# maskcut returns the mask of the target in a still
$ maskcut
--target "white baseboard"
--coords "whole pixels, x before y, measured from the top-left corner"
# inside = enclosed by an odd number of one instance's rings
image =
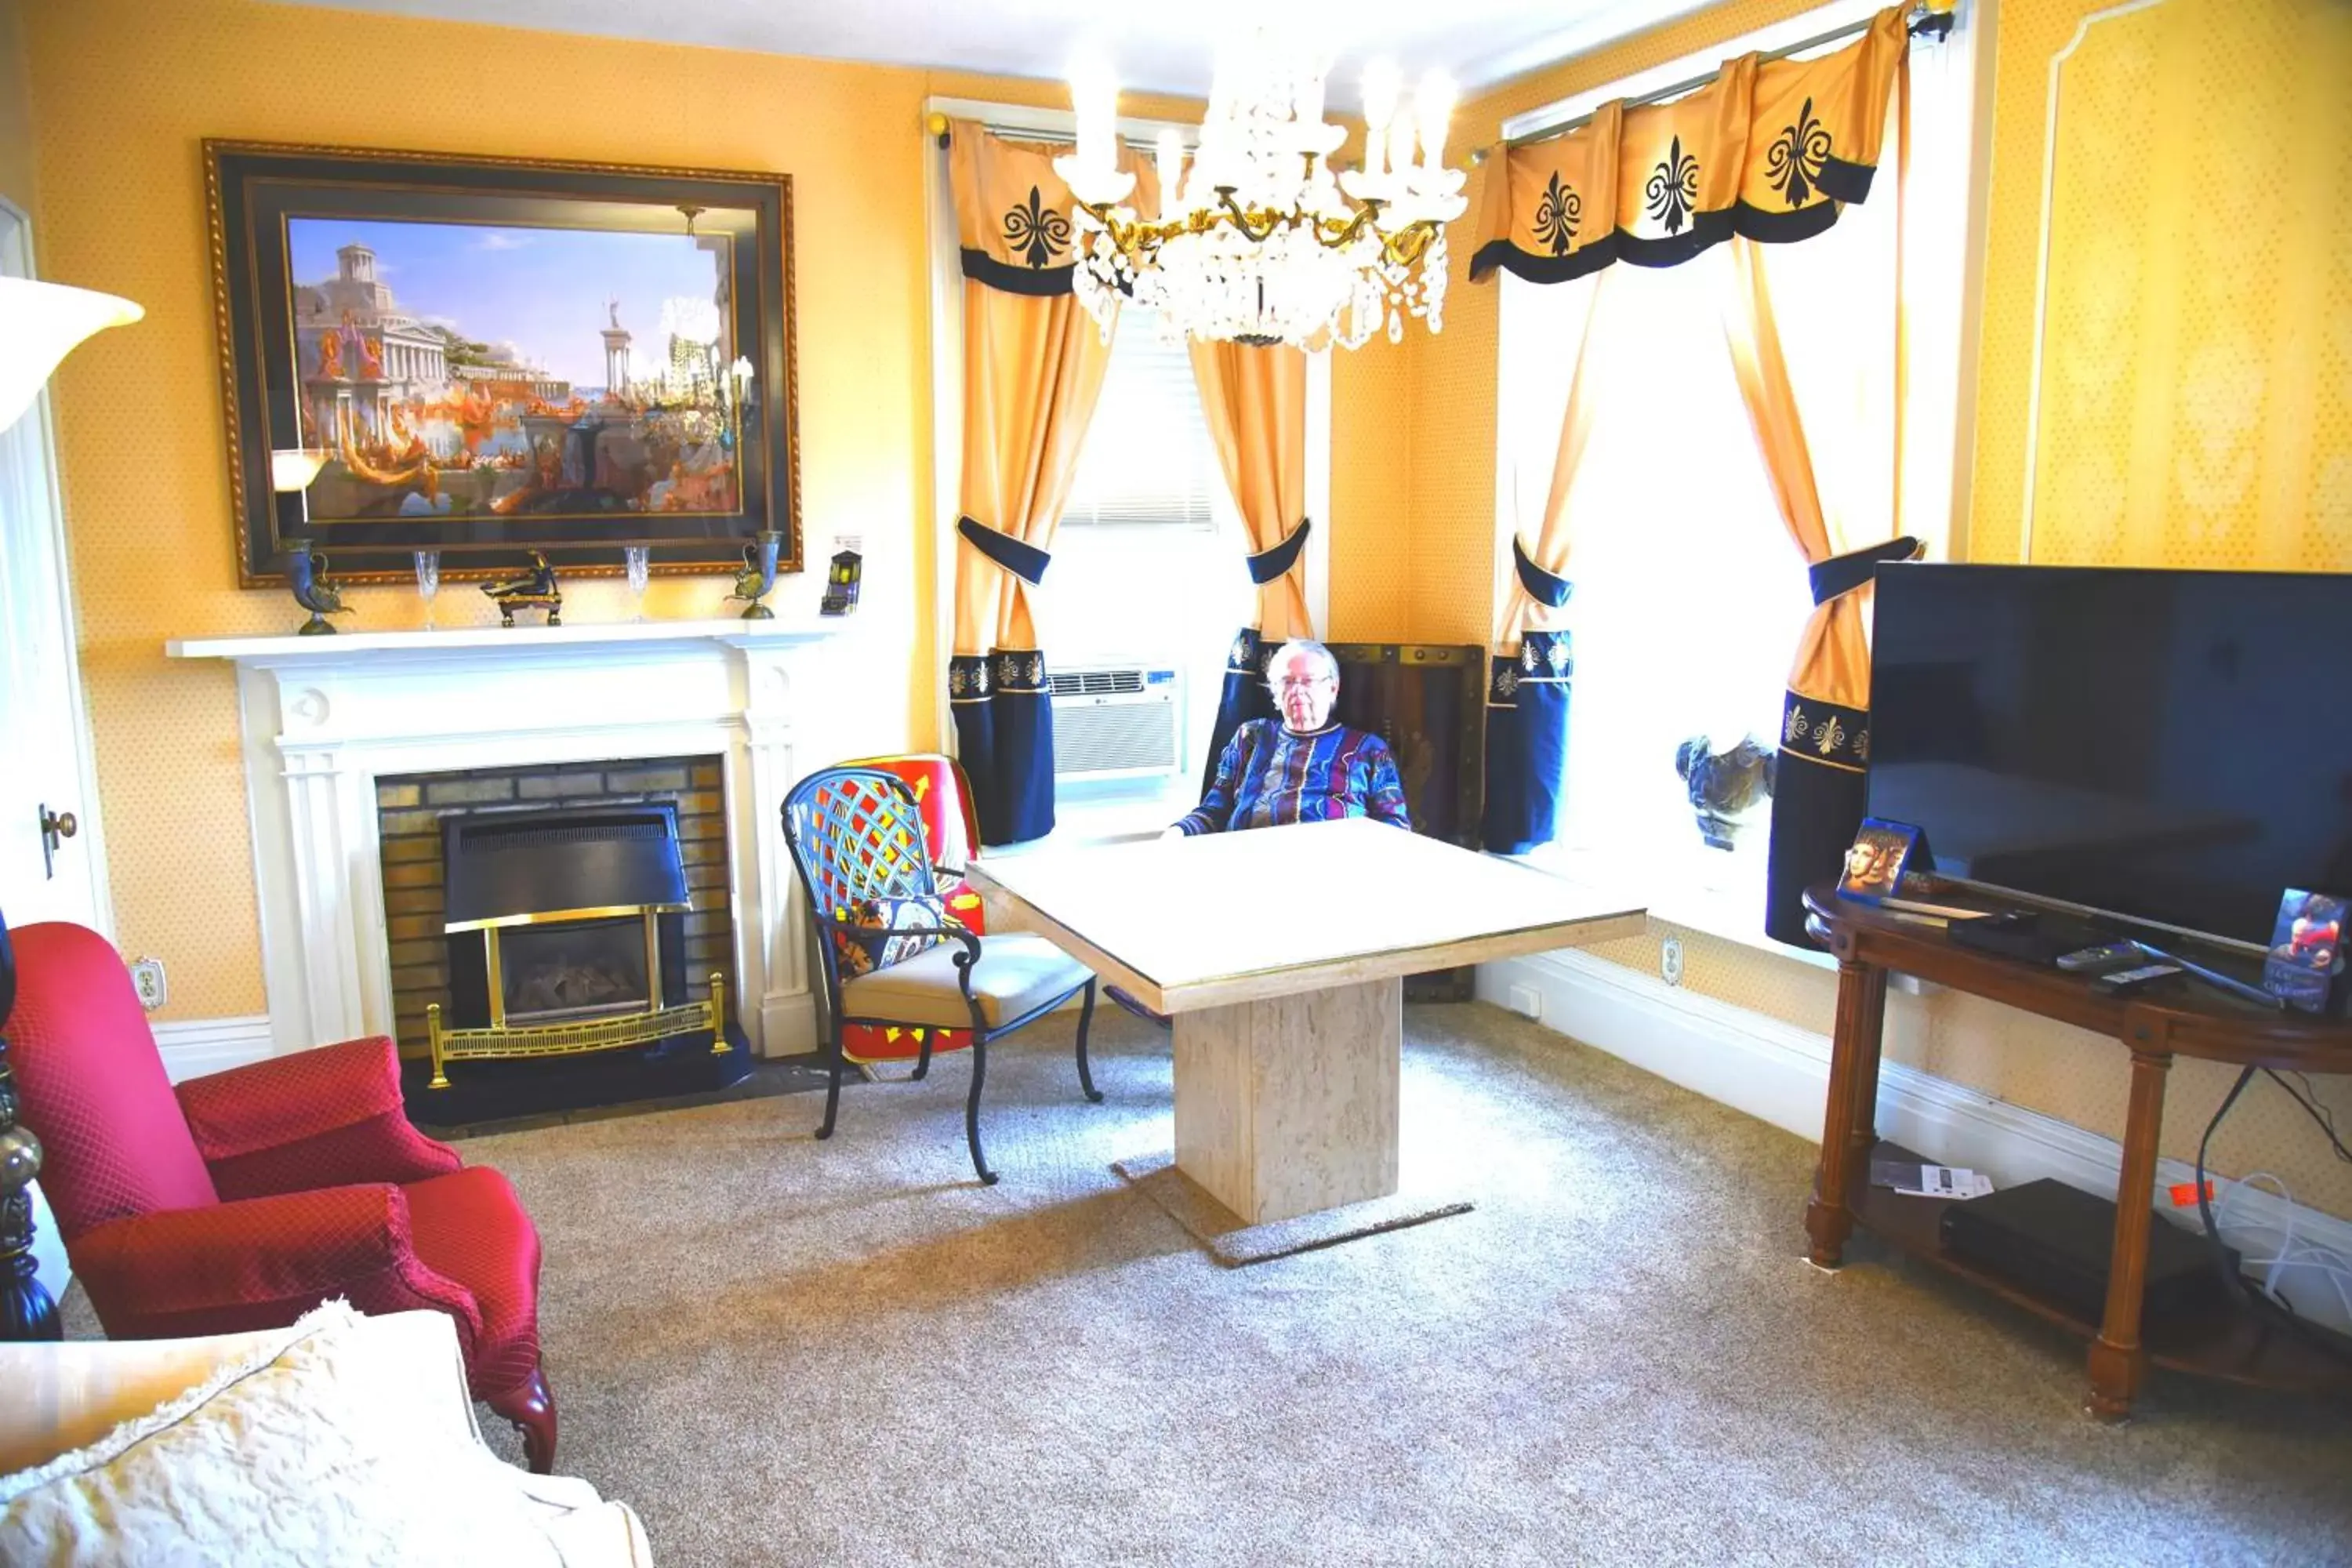
[[[169,1079],[174,1083],[250,1063],[275,1054],[269,1017],[267,1014],[160,1023],[151,1026]]]
[[[795,994],[781,994],[763,999],[761,1005],[762,1041],[759,1055],[765,1058],[817,1052],[822,1043],[817,1000],[814,989]]]
[[[1534,993],[1545,1026],[1818,1144],[1828,1086],[1829,1037],[1679,987],[1585,952],[1569,950],[1477,966],[1476,995],[1509,1008],[1514,991]],[[2082,1129],[1888,1060],[1881,1066],[1877,1124],[1880,1133],[1936,1162],[1983,1171],[2003,1187],[2048,1176],[2093,1193],[2113,1194],[2122,1170],[2120,1144]],[[2255,1188],[2238,1191],[2231,1200],[2233,1242],[2240,1215],[2248,1227],[2292,1226],[2294,1236],[2352,1260],[2352,1223]],[[2340,1331],[2352,1331],[2352,1315],[2326,1277],[2312,1268],[2281,1269],[2276,1282],[2308,1317]],[[2161,1159],[2151,1200],[2162,1214],[2170,1208],[2162,1188],[2194,1182],[2193,1166]],[[2214,1177],[2217,1195],[2235,1184]],[[2258,1247],[2266,1252],[2272,1237],[2258,1231]],[[2193,1207],[2181,1223],[2194,1225]]]

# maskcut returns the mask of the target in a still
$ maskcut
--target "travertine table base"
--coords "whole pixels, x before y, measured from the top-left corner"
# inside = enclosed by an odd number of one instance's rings
[[[1174,1142],[1177,1166],[1246,1224],[1255,1225],[1393,1194],[1398,1190],[1403,981],[1391,977],[1177,1014],[1174,1022]]]

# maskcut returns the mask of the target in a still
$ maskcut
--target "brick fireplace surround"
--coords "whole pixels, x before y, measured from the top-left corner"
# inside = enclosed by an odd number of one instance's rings
[[[272,1047],[278,1055],[354,1036],[415,1032],[415,1010],[394,977],[423,955],[414,909],[392,907],[421,849],[403,847],[410,810],[430,812],[430,775],[471,774],[483,791],[511,787],[520,805],[523,780],[599,779],[599,790],[657,797],[646,775],[686,769],[680,805],[712,806],[694,844],[723,845],[723,881],[697,882],[697,909],[727,913],[688,931],[730,953],[738,1017],[754,1050],[769,1056],[812,1050],[817,1042],[804,915],[780,834],[781,798],[801,773],[845,752],[823,732],[820,662],[838,625],[716,621],[173,640],[172,658],[230,659],[236,667]],[[395,802],[410,784],[421,791],[415,808]]]

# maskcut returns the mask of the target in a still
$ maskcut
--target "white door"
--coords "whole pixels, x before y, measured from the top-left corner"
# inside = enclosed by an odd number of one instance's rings
[[[0,433],[0,912],[13,927],[47,920],[68,920],[110,932],[111,920],[99,845],[96,799],[76,652],[68,569],[55,471],[49,409],[45,395],[13,426]],[[22,214],[0,201],[0,276],[32,277],[29,233]]]
[[[73,921],[111,935],[111,913],[99,844],[96,795],[76,652],[68,566],[56,475],[49,410],[46,394],[0,437],[0,914],[14,927],[53,919]],[[35,1184],[36,1255],[41,1283],[60,1298],[68,1278],[55,1224]],[[22,213],[0,200],[0,276],[31,277],[31,239]]]

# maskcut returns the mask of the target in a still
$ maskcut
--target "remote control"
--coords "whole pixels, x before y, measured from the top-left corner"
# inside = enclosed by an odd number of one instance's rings
[[[2060,969],[2072,973],[2106,969],[2140,956],[2140,950],[2131,942],[2120,942],[2080,950],[2056,957],[2054,962]]]
[[[2118,994],[2140,989],[2158,980],[2182,973],[2181,966],[2176,963],[2159,963],[2096,976],[2093,981],[2094,988],[2106,994]]]

